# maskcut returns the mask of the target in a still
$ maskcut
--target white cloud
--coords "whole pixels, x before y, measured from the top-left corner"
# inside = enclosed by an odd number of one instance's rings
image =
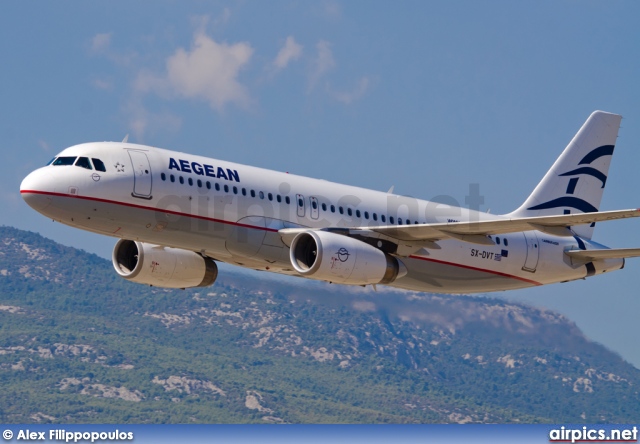
[[[229,20],[231,16],[231,12],[229,8],[225,7],[221,15],[215,20],[214,24],[226,24]]]
[[[105,50],[110,47],[112,33],[99,33],[94,36],[91,43],[91,52],[100,52]]]
[[[113,89],[113,85],[114,86],[112,81],[107,79],[95,78],[91,82],[94,87],[98,89],[105,90],[109,90]]]
[[[317,54],[312,63],[312,66],[309,78],[309,90],[314,89],[319,80],[323,77],[337,65],[333,57],[330,43],[322,40],[316,44]]]
[[[89,53],[96,55],[100,55],[105,57],[118,65],[127,67],[132,65],[132,64],[137,57],[137,53],[131,51],[127,53],[121,53],[114,50],[111,45],[112,33],[99,33],[92,38],[89,47]]]
[[[176,132],[182,127],[182,119],[179,117],[166,111],[155,113],[148,111],[138,98],[133,98],[124,105],[124,112],[128,117],[128,123],[129,129],[138,141],[143,141],[146,134],[150,132],[155,133],[162,131],[167,131]]]
[[[203,30],[198,30],[194,36],[192,47],[188,50],[180,48],[172,55],[166,59],[166,73],[160,76],[154,75],[148,72],[140,72],[134,83],[134,88],[139,92],[148,92],[152,91],[163,97],[177,96],[185,98],[206,100],[214,110],[222,111],[227,103],[233,103],[240,106],[246,106],[249,102],[249,95],[246,87],[239,82],[238,77],[240,71],[249,61],[253,53],[251,46],[246,42],[231,44],[217,42],[205,34]]]
[[[303,46],[295,42],[294,36],[288,36],[283,47],[279,51],[273,63],[276,70],[280,70],[285,68],[291,60],[296,60],[301,57],[303,50]]]
[[[337,20],[342,18],[342,7],[337,1],[333,0],[325,0],[323,7],[323,12],[325,16],[333,20]]]
[[[50,151],[50,146],[45,140],[41,139],[38,140],[38,145],[46,152]]]
[[[370,80],[366,77],[362,77],[358,82],[355,88],[351,91],[338,92],[336,91],[329,91],[332,96],[337,100],[343,103],[348,105],[359,99],[363,97],[369,88],[370,84]]]

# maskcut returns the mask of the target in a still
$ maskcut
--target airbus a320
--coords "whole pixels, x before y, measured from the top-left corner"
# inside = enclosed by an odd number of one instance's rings
[[[501,291],[575,280],[624,268],[624,258],[640,256],[639,248],[610,249],[592,240],[595,223],[640,216],[638,209],[599,212],[622,116],[595,110],[523,204],[510,214],[498,215],[259,168],[126,142],[85,143],[67,148],[23,180],[20,191],[27,204],[50,219],[81,229],[118,238],[111,257],[116,272],[127,280],[160,287],[182,288],[212,285],[218,274],[217,262],[347,285],[385,285],[424,292],[465,293]]]

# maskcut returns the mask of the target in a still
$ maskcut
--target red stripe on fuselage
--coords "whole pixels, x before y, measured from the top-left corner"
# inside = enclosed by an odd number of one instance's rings
[[[273,232],[279,232],[275,229],[257,226],[207,217],[203,216],[163,209],[159,209],[141,205],[93,197],[72,195],[61,193],[50,192],[34,190],[21,190],[21,194],[36,194],[85,200],[111,204],[146,210],[168,214],[191,217],[193,218],[236,226],[249,228]]]

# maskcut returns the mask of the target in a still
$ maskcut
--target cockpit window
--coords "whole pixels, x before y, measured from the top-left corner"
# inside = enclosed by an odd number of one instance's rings
[[[73,165],[77,157],[58,157],[53,163],[54,166],[60,166]]]
[[[52,163],[56,158],[55,157],[51,159],[45,166],[51,165]]]
[[[76,163],[75,162],[75,166],[81,167],[87,169],[92,170],[92,166],[87,157],[79,157]]]
[[[104,164],[101,160],[96,158],[92,158],[93,164],[95,168],[97,171],[106,172],[106,168]]]

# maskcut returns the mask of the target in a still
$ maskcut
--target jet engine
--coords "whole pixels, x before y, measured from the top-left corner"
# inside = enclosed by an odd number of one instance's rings
[[[298,234],[293,240],[290,247],[290,260],[295,270],[305,277],[344,284],[360,285],[375,284],[388,284],[405,275],[407,270],[403,263],[397,259],[366,243],[344,235],[323,231],[308,231]]]
[[[116,271],[121,277],[134,282],[160,287],[171,288],[205,287],[213,284],[217,278],[218,272],[217,266],[213,260],[202,256],[192,251],[121,239],[115,245],[112,256],[112,262]]]

